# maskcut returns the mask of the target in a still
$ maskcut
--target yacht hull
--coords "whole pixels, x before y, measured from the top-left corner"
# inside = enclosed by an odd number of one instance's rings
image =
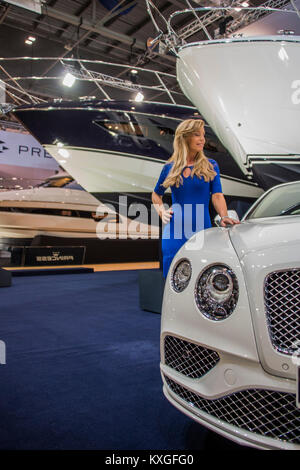
[[[120,210],[127,208],[127,216],[133,216],[129,213],[135,210],[134,204],[144,204],[148,209],[151,202],[151,195],[159,175],[165,162],[136,155],[123,153],[116,153],[92,149],[69,147],[60,148],[53,146],[45,146],[46,150],[90,193],[103,203],[118,206]],[[262,193],[261,189],[247,181],[232,177],[228,175],[221,175],[223,192],[230,201],[241,200],[248,201],[257,199]],[[167,201],[171,193],[169,188],[166,193]]]
[[[5,189],[26,188],[30,186],[35,186],[40,183],[53,174],[58,170],[58,164],[30,134],[20,131],[22,130],[17,128],[5,131],[0,130],[0,189],[5,188]],[[9,129],[9,123],[6,127]]]
[[[131,217],[129,206],[133,203],[143,204],[151,214],[151,195],[163,166],[173,152],[173,141],[175,129],[182,120],[201,117],[195,108],[155,103],[144,103],[139,105],[132,102],[105,102],[57,103],[50,106],[40,105],[30,108],[21,107],[14,111],[16,116],[35,136],[64,169],[69,173],[89,192],[106,204],[112,203],[119,212],[126,198],[127,216]],[[223,187],[228,203],[239,201],[249,205],[261,195],[262,190],[244,174],[230,155],[218,140],[210,128],[206,125],[206,155],[219,163]],[[131,208],[135,215],[135,208]],[[147,223],[151,223],[150,216]]]
[[[271,165],[266,173],[278,173],[277,167],[278,160],[285,160],[285,165],[291,168],[300,168],[300,136],[299,132],[300,112],[300,37],[273,36],[260,38],[237,38],[190,44],[180,49],[177,64],[177,77],[182,90],[202,114],[214,131],[217,136],[233,157],[243,173],[252,172],[252,165],[256,165],[257,173],[263,174],[266,168],[258,167],[260,162]],[[289,172],[280,182],[291,181],[299,177],[298,170]],[[277,183],[274,178],[260,178],[265,189]]]

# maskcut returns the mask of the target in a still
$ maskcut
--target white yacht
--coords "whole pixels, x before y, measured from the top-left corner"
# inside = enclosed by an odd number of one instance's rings
[[[120,196],[126,197],[127,205],[141,203],[149,209],[151,205],[151,195],[163,166],[172,154],[175,129],[182,120],[201,117],[196,108],[173,104],[145,102],[85,99],[77,102],[68,102],[58,101],[29,106],[25,105],[14,109],[14,114],[66,171],[70,174],[90,193],[103,203],[115,204],[116,211],[120,212]],[[206,125],[206,137],[205,154],[219,163],[223,190],[229,206],[239,211],[239,207],[245,209],[264,192],[255,181],[251,181],[224,147],[214,133],[209,125]],[[152,223],[149,217],[148,224]]]
[[[232,38],[188,44],[181,47],[178,52],[177,71],[178,80],[182,89],[187,96],[203,114],[220,140],[230,153],[245,174],[251,170],[259,184],[266,189],[277,183],[299,179],[300,165],[300,135],[299,131],[300,113],[300,60],[300,36],[279,36],[273,36]]]
[[[38,187],[24,190],[13,190],[0,192],[0,250],[11,250],[15,247],[32,246],[86,246],[86,262],[113,261],[118,255],[120,260],[135,260],[131,256],[129,248],[133,242],[148,243],[150,256],[155,258],[153,249],[157,250],[157,244],[159,236],[159,229],[127,218],[115,212],[111,206],[101,204],[98,200],[88,193],[67,173],[61,172],[49,178]],[[147,252],[142,259],[147,260]],[[153,248],[151,253],[150,244]]]
[[[173,52],[177,58],[177,79],[182,90],[203,116],[217,137],[228,151],[244,175],[249,175],[265,190],[277,184],[298,180],[300,172],[300,136],[299,132],[300,112],[300,12],[295,2],[284,2],[275,6],[270,0],[259,7],[250,7],[233,4],[227,7],[202,7],[173,13],[168,21],[168,33],[173,35]],[[174,31],[172,24],[175,17],[191,12],[200,17],[184,31]],[[214,30],[214,37],[206,26],[220,23],[221,18],[228,20],[229,30]],[[195,25],[208,39],[195,42],[187,42],[188,37],[195,31]],[[287,27],[289,22],[293,25],[292,29]]]

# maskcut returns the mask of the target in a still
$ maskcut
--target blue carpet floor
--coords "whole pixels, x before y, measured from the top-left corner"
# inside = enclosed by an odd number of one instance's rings
[[[6,343],[6,364],[0,366],[0,449],[82,449],[129,450],[154,449],[177,450],[206,450],[210,449],[239,450],[243,448],[228,441],[205,429],[182,414],[170,405],[163,396],[159,367],[159,343],[160,315],[139,310],[138,273],[134,271],[125,271],[51,276],[13,277],[12,288],[1,288],[0,339]]]

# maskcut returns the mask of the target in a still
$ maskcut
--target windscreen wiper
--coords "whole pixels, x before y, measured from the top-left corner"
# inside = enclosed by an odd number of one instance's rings
[[[280,216],[283,215],[287,215],[289,214],[294,210],[299,208],[300,210],[300,202],[299,202],[295,204],[286,209],[285,209],[279,214]]]

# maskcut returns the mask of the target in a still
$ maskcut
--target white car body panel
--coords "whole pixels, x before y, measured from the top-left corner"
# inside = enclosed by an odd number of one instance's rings
[[[246,221],[230,230],[230,236],[234,247],[238,254],[244,272],[250,306],[255,329],[257,336],[257,342],[260,358],[265,369],[269,373],[290,378],[296,378],[296,367],[285,354],[281,354],[274,350],[270,338],[265,316],[264,295],[263,291],[265,278],[268,273],[289,268],[295,269],[300,267],[300,217],[294,216],[286,217],[273,217],[265,219],[257,219]]]
[[[170,268],[170,274],[177,259],[189,257],[193,252],[192,277],[188,286],[183,293],[174,295],[174,291],[166,288],[163,303],[163,311],[167,309],[170,313],[162,318],[162,332],[169,332],[181,331],[183,336],[205,345],[215,344],[220,351],[232,353],[232,338],[235,338],[235,353],[252,361],[258,362],[254,335],[251,320],[248,314],[249,307],[246,289],[244,285],[243,272],[237,256],[232,248],[227,229],[212,229],[205,230],[203,246],[205,247],[200,256],[201,242],[198,250],[187,250],[185,244],[177,254]],[[194,298],[194,287],[199,273],[208,265],[220,262],[219,252],[214,247],[222,245],[222,262],[231,266],[238,278],[238,282],[245,288],[240,287],[239,309],[238,314],[234,313],[224,322],[212,322],[202,315],[194,302],[188,313],[190,321],[186,322],[187,299]],[[170,284],[169,277],[165,283]]]

